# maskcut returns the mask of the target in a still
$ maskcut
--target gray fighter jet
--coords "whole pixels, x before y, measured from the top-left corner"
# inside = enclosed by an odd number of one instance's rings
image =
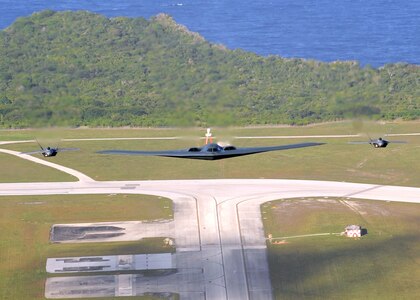
[[[371,144],[373,147],[378,148],[385,148],[390,143],[407,143],[404,141],[389,141],[384,139],[380,137],[377,139],[371,139],[369,136],[369,141],[357,141],[349,142],[349,144]]]
[[[232,145],[223,146],[217,143],[212,142],[210,131],[208,128],[206,136],[206,142],[211,142],[202,147],[194,147],[178,150],[154,151],[142,151],[120,150],[108,150],[98,151],[97,153],[103,154],[124,155],[158,156],[180,158],[194,159],[209,160],[217,160],[234,157],[266,152],[300,148],[322,145],[325,143],[316,143],[312,142],[273,146],[261,147],[239,148]]]
[[[51,157],[56,156],[58,152],[70,151],[74,151],[81,150],[78,148],[59,148],[58,146],[56,147],[49,147],[43,148],[39,142],[37,141],[38,144],[41,149],[42,150],[38,150],[29,152],[24,152],[20,154],[35,154],[40,153],[45,157]]]

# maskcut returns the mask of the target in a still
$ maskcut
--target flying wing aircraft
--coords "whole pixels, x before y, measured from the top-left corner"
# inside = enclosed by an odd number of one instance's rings
[[[349,142],[349,144],[371,144],[373,147],[378,148],[385,148],[390,143],[407,143],[404,141],[390,141],[386,140],[381,137],[380,137],[377,139],[371,139],[369,136],[369,141],[357,141]]]
[[[78,148],[59,148],[58,146],[56,147],[49,147],[43,148],[39,142],[37,141],[38,144],[41,149],[42,150],[38,150],[29,152],[24,152],[20,154],[35,154],[40,153],[45,157],[51,157],[56,156],[58,152],[70,151],[74,151],[81,150]]]
[[[325,143],[318,143],[310,142],[285,145],[261,147],[239,148],[232,145],[223,146],[217,143],[212,143],[210,130],[208,128],[206,136],[206,141],[211,141],[202,147],[194,147],[178,150],[154,151],[143,151],[121,150],[107,150],[99,151],[96,153],[119,155],[132,155],[157,156],[192,159],[211,160],[216,160],[265,152],[300,148],[322,145]]]

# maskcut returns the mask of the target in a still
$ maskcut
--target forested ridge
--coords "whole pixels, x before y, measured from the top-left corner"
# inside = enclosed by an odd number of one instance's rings
[[[11,26],[0,32],[0,127],[24,127],[45,124],[80,126],[159,126],[192,125],[201,126],[231,124],[240,125],[263,124],[302,124],[343,119],[363,115],[378,119],[418,119],[420,115],[420,66],[401,63],[391,64],[375,69],[368,66],[362,67],[355,61],[327,63],[300,59],[286,59],[276,56],[264,57],[240,50],[230,50],[220,45],[209,43],[197,34],[174,22],[170,16],[160,14],[148,20],[141,18],[109,18],[84,11],[72,12],[42,11],[31,16],[17,19]]]

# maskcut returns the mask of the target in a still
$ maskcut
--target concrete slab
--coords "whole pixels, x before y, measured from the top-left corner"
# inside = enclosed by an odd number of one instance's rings
[[[49,299],[94,297],[111,297],[115,296],[115,292],[116,276],[110,275],[105,276],[89,276],[67,277],[59,277],[49,278],[46,280],[45,293],[45,297]]]
[[[131,296],[135,295],[135,291],[133,291],[133,275],[129,274],[125,274],[123,275],[119,275],[116,279],[116,287],[115,296]]]
[[[49,299],[66,298],[99,297],[128,296],[139,296],[151,293],[161,293],[165,294],[172,293],[181,293],[185,299],[205,299],[204,294],[204,283],[202,270],[183,270],[173,274],[154,276],[146,276],[138,274],[109,275],[99,276],[84,276],[58,277],[48,278],[46,282],[45,297]]]
[[[248,288],[250,299],[259,299],[264,300],[272,298],[272,290],[271,283],[269,275],[269,267],[268,265],[266,249],[244,249],[246,268],[246,274],[247,278]]]
[[[68,273],[91,272],[111,272],[118,271],[143,270],[176,269],[175,265],[174,254],[170,253],[161,253],[157,254],[122,255],[112,256],[95,256],[75,257],[53,258],[47,258],[46,271],[49,273]]]
[[[171,228],[174,230],[174,234],[177,251],[200,251],[200,239],[198,227],[197,208],[196,200],[192,197],[177,197],[172,199],[174,202],[173,210],[174,208],[174,226]]]

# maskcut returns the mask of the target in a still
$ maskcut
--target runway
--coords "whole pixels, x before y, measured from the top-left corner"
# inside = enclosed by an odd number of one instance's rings
[[[339,182],[271,179],[231,179],[209,180],[166,180],[144,181],[97,181],[75,170],[50,163],[48,165],[78,177],[79,182],[17,183],[0,183],[0,196],[25,195],[100,194],[147,194],[170,198],[174,203],[174,223],[172,233],[175,240],[177,265],[179,276],[172,275],[155,281],[165,283],[156,287],[157,291],[175,292],[180,294],[182,299],[273,299],[266,252],[266,240],[261,220],[260,205],[268,201],[299,197],[342,197],[349,198],[420,203],[420,188]],[[2,152],[20,156],[17,154],[2,150]],[[139,279],[132,278],[133,282]],[[23,159],[28,157],[20,155]]]

